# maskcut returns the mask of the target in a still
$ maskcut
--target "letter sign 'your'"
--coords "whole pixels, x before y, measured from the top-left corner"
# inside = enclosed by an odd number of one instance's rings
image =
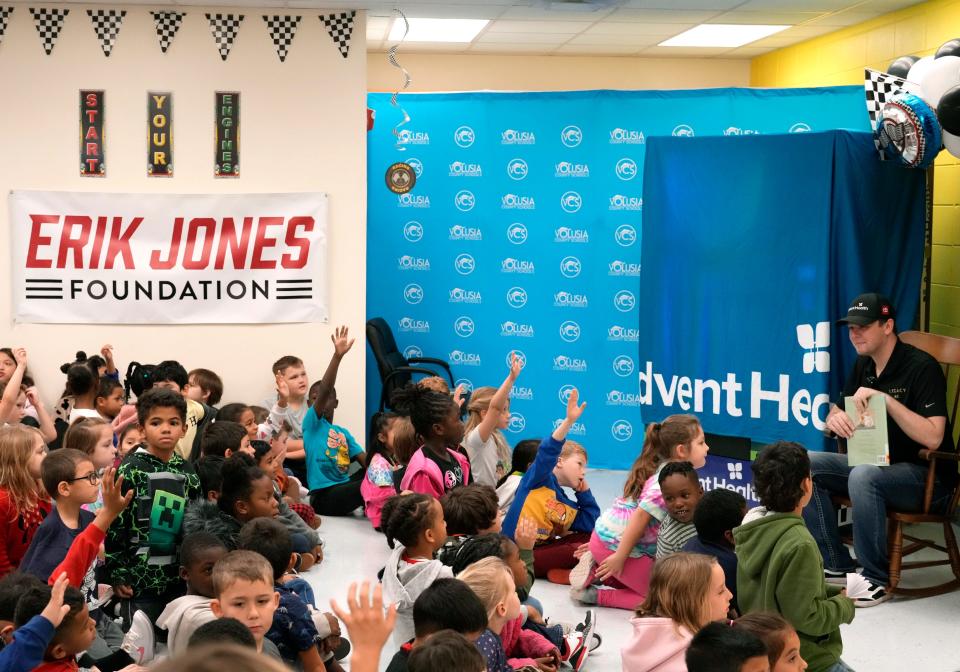
[[[148,177],[173,177],[173,143],[172,92],[147,92],[147,99],[147,173]]]
[[[240,98],[239,92],[215,92],[215,177],[239,177]]]

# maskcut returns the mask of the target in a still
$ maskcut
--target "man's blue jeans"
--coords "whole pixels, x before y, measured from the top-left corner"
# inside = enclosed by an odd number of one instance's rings
[[[865,577],[885,587],[889,580],[886,511],[888,507],[901,512],[919,512],[922,508],[927,467],[910,463],[899,463],[884,467],[861,465],[852,468],[847,465],[847,456],[841,454],[810,452],[811,472],[813,479],[813,497],[803,511],[803,517],[821,552],[825,568],[835,571],[854,572],[855,564],[848,550],[839,537],[836,506],[831,502],[831,495],[848,496],[853,504],[854,549]],[[937,481],[935,485],[932,507],[932,511],[943,511],[952,492]]]

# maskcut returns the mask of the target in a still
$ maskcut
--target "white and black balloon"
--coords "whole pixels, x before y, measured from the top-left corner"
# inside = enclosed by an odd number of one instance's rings
[[[954,38],[947,41],[939,47],[935,54],[935,58],[940,58],[946,56],[960,56],[960,38]]]
[[[906,79],[910,69],[919,59],[919,57],[914,55],[908,55],[899,57],[888,66],[887,73],[899,77]]]

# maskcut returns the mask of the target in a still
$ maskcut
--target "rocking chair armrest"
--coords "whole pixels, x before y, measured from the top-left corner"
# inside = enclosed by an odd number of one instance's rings
[[[936,466],[938,460],[946,460],[954,462],[960,462],[960,455],[954,452],[935,450],[921,449],[918,454],[920,458],[924,459],[929,461],[929,465],[924,490],[923,509],[922,510],[924,514],[929,514],[931,506],[936,476]]]
[[[935,450],[921,449],[918,454],[922,459],[930,460],[932,462],[939,459],[960,462],[960,454],[954,452]]]

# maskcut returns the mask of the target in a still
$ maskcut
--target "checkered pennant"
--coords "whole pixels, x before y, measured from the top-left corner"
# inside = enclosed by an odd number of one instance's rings
[[[169,47],[172,43],[181,25],[182,20],[186,13],[153,11],[151,13],[154,19],[157,34],[162,52],[166,53]]]
[[[35,26],[45,51],[48,56],[51,54],[55,45],[63,25],[64,21],[70,10],[66,9],[30,8],[31,14],[34,20]]]
[[[328,32],[344,58],[348,58],[350,38],[352,34],[355,14],[355,11],[320,16],[321,20],[325,25]]]
[[[91,20],[105,56],[109,57],[116,42],[123,18],[125,17],[126,11],[104,10],[87,10],[87,13]]]
[[[4,36],[9,16],[11,15],[15,8],[11,6],[9,7],[0,7],[0,41],[3,37]]]
[[[222,60],[226,61],[234,42],[240,26],[244,18],[244,15],[223,14],[211,14],[207,13],[206,16],[209,22],[212,33],[217,43],[219,52]]]
[[[873,131],[875,147],[881,160],[887,160],[887,156],[880,138],[880,124],[883,107],[892,97],[905,91],[908,82],[903,78],[870,69],[865,69],[864,85],[867,111]]]
[[[271,38],[279,57],[280,61],[284,62],[289,48],[295,35],[296,30],[301,19],[301,16],[280,16],[276,15],[272,16],[263,15],[263,18],[267,25]]]

